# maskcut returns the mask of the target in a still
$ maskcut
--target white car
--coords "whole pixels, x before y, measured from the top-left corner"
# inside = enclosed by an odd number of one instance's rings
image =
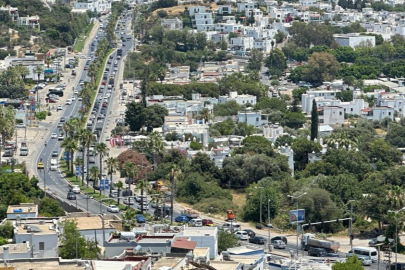
[[[234,233],[236,234],[235,235],[241,240],[248,240],[249,238],[249,236],[247,232],[245,231],[238,231]]]
[[[74,90],[73,94],[74,92],[74,94],[78,94],[78,90]]]
[[[123,202],[125,204],[129,205],[133,205],[134,204],[134,200],[130,198],[125,198]]]
[[[77,99],[75,98],[77,97],[73,96],[71,98],[72,101],[75,101]]]
[[[65,103],[67,105],[71,105],[72,104],[72,100],[71,99],[67,99]]]
[[[80,97],[79,96],[78,101],[82,101],[82,98]]]
[[[15,126],[18,128],[24,128],[27,126],[23,123],[20,123]]]
[[[62,110],[63,110],[63,107],[60,105],[57,106],[57,111]]]
[[[118,206],[114,205],[110,205],[107,207],[107,211],[114,213],[119,213],[119,209]]]
[[[56,133],[52,133],[51,136],[52,139],[57,139],[57,137],[58,137]]]
[[[110,93],[107,93],[106,96],[107,99],[111,96]]]
[[[144,203],[142,208],[141,204],[138,205],[138,209],[140,209],[140,211],[143,207],[143,210],[149,210],[149,205],[145,203]]]
[[[80,188],[79,185],[73,185],[72,187],[72,191],[77,194],[81,193],[80,192]]]

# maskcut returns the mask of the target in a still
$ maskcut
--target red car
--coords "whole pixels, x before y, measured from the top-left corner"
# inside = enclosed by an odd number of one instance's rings
[[[49,98],[46,98],[46,102],[51,103],[57,103],[57,100]]]
[[[212,220],[210,219],[203,219],[202,222],[203,226],[212,226],[210,227],[214,226],[214,224]]]
[[[88,67],[86,66],[85,65],[84,70],[88,70]]]
[[[102,83],[102,85],[106,85],[106,81],[103,80]]]

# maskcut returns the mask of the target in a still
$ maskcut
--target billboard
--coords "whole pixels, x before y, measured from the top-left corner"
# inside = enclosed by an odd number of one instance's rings
[[[290,224],[292,224],[303,223],[305,220],[305,209],[299,209],[297,210],[291,210],[289,213],[289,220]]]

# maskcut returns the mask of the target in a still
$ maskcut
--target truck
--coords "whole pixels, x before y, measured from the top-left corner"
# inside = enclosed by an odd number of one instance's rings
[[[26,142],[21,142],[20,152],[20,156],[27,156],[29,152]]]
[[[315,238],[315,234],[311,234],[307,233],[309,234],[303,234],[301,241],[302,246],[305,251],[309,251],[308,250],[313,247],[316,248],[323,248],[329,252],[336,252],[338,251],[340,247],[340,243],[332,240]]]
[[[183,211],[182,214],[183,215],[185,215],[189,220],[194,219],[199,217],[199,213],[196,212],[190,209],[187,209]]]
[[[114,82],[115,76],[111,74],[109,78],[108,84],[112,84],[110,85],[114,84]]]

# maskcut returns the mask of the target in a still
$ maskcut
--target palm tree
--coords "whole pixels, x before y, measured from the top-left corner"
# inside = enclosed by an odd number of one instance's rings
[[[164,145],[162,137],[160,133],[155,131],[156,132],[152,132],[149,136],[148,143],[148,147],[152,152],[153,162],[154,170],[156,165],[155,162],[155,155],[162,156],[164,156],[163,155],[165,151]]]
[[[95,82],[95,81],[97,74],[97,68],[95,64],[94,64],[90,65],[90,66],[88,70],[88,74],[91,79],[92,84],[96,83]]]
[[[21,77],[22,81],[24,81],[27,75],[28,76],[30,73],[29,69],[21,64],[20,64],[15,67],[15,70],[20,77]]]
[[[200,113],[200,118],[205,121],[203,122],[206,123],[211,119],[211,115],[209,109],[207,108],[203,108]]]
[[[333,147],[337,146],[340,147],[344,147],[348,148],[349,146],[356,147],[357,145],[357,140],[355,139],[350,138],[350,137],[347,132],[343,131],[343,132],[336,133],[332,133],[330,137],[327,140],[327,142],[328,146]]]
[[[121,193],[120,195],[121,191],[121,190],[124,185],[122,181],[118,181],[116,185],[118,193],[118,206],[120,203],[120,199]]]
[[[127,177],[128,177],[129,189],[130,191],[131,189],[131,179],[133,182],[134,178],[138,172],[138,167],[134,164],[136,163],[128,161],[124,164],[123,168],[125,172]]]
[[[171,216],[171,225],[173,222],[173,218],[174,202],[174,198],[176,191],[176,183],[182,173],[181,168],[174,164],[169,174],[169,177],[171,189],[171,212],[170,210]]]
[[[66,134],[67,135],[71,137],[75,137],[75,132],[77,129],[78,123],[77,119],[73,118],[74,119],[69,119],[68,121],[64,123],[63,128],[63,129]]]
[[[98,180],[100,176],[99,168],[97,166],[93,166],[90,170],[90,175],[93,180],[93,189],[95,189],[96,183]],[[101,187],[100,189],[100,194],[101,192]]]
[[[50,64],[52,63],[52,59],[49,57],[47,57],[45,61],[46,64],[48,69],[50,68]]]
[[[37,73],[37,92],[36,90],[37,94],[37,103],[39,103],[39,93],[38,88],[40,77],[40,76],[44,71],[43,67],[41,65],[37,65],[34,69],[35,70],[33,70],[36,75]],[[38,105],[38,109],[40,112],[40,109]]]
[[[129,209],[125,211],[122,215],[122,220],[125,222],[123,223],[129,226],[129,229],[131,229],[134,224],[135,216],[136,216],[136,212],[133,208],[129,208]]]
[[[136,189],[141,191],[141,204],[140,202],[141,207],[141,211],[142,215],[144,211],[143,208],[143,202],[144,202],[143,200],[144,190],[147,189],[149,184],[148,183],[146,180],[142,179],[137,182]]]
[[[113,173],[115,173],[117,171],[118,167],[118,159],[113,157],[110,157],[105,160],[108,169],[108,173],[110,177],[110,186],[112,187],[113,183]],[[111,187],[110,189],[110,196],[112,192],[112,188]]]
[[[73,161],[74,151],[77,150],[77,144],[76,140],[72,137],[65,137],[61,144],[62,149],[63,147],[67,153],[67,167],[69,172],[69,167],[70,169],[71,174],[73,174]]]
[[[387,201],[390,207],[390,209],[401,209],[405,204],[405,194],[403,189],[399,186],[393,186],[388,190],[387,195]]]
[[[89,141],[91,141],[94,137],[90,130],[84,129],[80,129],[76,134],[77,139],[78,139],[82,149],[82,160],[84,161],[85,159],[85,155],[86,147]],[[83,162],[82,177],[82,185],[84,185],[84,162]],[[88,167],[88,158],[87,160],[87,169]],[[87,174],[88,176],[88,171]]]
[[[85,140],[86,150],[87,166],[87,170],[89,167],[89,161],[90,151],[90,147],[95,141],[94,135],[90,132],[87,134],[86,135]],[[87,187],[88,185],[89,177],[89,173],[87,173],[86,177],[87,183]]]
[[[103,172],[102,171],[102,161],[105,156],[108,156],[109,149],[105,143],[101,142],[101,143],[96,144],[96,150],[99,155],[100,161],[99,159],[100,173],[100,181]],[[100,195],[101,193],[101,188],[100,190]]]

